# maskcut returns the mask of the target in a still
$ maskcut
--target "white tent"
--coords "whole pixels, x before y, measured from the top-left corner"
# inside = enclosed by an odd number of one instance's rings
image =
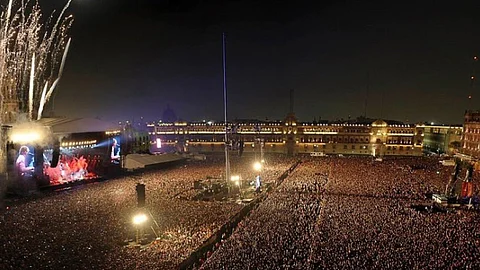
[[[153,155],[145,154],[128,154],[125,158],[124,168],[130,170],[136,169],[143,168],[150,165],[156,165],[176,161],[182,160],[183,158],[182,156],[174,154]]]

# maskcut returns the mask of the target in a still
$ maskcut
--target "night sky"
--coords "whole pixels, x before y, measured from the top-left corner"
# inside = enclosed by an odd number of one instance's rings
[[[267,1],[239,0],[234,1],[88,0],[74,0],[69,12],[76,17],[71,33],[73,40],[63,77],[55,95],[54,110],[57,115],[73,117],[99,117],[106,120],[137,120],[142,116],[147,120],[159,120],[168,104],[180,119],[191,121],[223,119],[222,62],[222,31],[227,33],[227,69],[229,118],[282,120],[289,110],[289,89],[295,89],[295,112],[300,121],[312,121],[319,118],[333,120],[363,115],[367,96],[367,117],[399,120],[406,122],[462,123],[465,109],[480,108],[480,83],[472,89],[470,79],[475,66],[472,56],[480,54],[480,1],[369,1]],[[61,8],[63,1],[39,0],[46,11],[54,7]],[[467,97],[472,90],[474,98],[469,102]]]

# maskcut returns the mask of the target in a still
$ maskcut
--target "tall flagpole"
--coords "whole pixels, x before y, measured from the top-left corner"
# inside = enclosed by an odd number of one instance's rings
[[[226,73],[226,36],[224,31],[222,34],[222,41],[223,63],[223,82],[224,104],[224,112],[225,134],[225,138],[224,136],[225,144],[225,174],[227,186],[229,186],[230,174],[230,165],[229,161],[228,144],[229,143],[228,138],[228,132],[227,111],[227,94]]]

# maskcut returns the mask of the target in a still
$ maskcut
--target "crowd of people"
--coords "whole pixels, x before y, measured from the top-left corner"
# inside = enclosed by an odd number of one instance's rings
[[[480,265],[480,240],[479,213],[474,211],[460,210],[450,212],[418,211],[410,206],[425,202],[425,194],[444,191],[453,167],[446,167],[439,164],[437,159],[427,158],[406,158],[392,160],[382,163],[374,163],[360,159],[341,159],[333,164],[331,176],[327,185],[328,192],[315,234],[314,246],[310,260],[312,266],[330,269],[354,269],[365,268],[388,269],[478,269]]]
[[[305,160],[248,218],[244,220],[232,236],[198,268],[203,269],[427,269],[480,269],[480,216],[478,211],[462,210],[444,212],[418,211],[410,206],[428,202],[426,194],[444,191],[453,167],[440,166],[438,159],[422,157],[410,158],[394,158],[377,161],[369,158],[351,157],[334,157]],[[478,187],[478,178],[473,178]]]
[[[134,175],[86,185],[45,195],[35,199],[25,198],[13,203],[7,203],[0,216],[0,224],[2,256],[0,256],[0,269],[61,269],[65,268],[78,269],[173,269],[187,257],[243,207],[235,202],[223,201],[204,202],[179,198],[176,194],[193,189],[193,181],[210,177],[220,177],[224,169],[221,157],[210,157],[205,161],[190,161],[178,167],[146,172],[140,175]],[[154,228],[161,238],[152,244],[140,249],[127,247],[126,240],[135,240],[135,228],[131,220],[137,210],[137,201],[135,188],[138,181],[146,185],[146,206],[159,226]],[[232,160],[232,168],[246,177],[254,177],[251,160],[247,156]],[[275,169],[288,168],[292,159],[279,157],[271,157],[276,163],[265,172],[268,180]],[[154,233],[146,228],[146,233]]]
[[[305,157],[283,182],[275,181],[299,159],[276,155],[265,158],[266,164],[261,172],[252,170],[253,159],[247,156],[232,158],[232,173],[240,173],[244,179],[253,179],[260,173],[264,182],[276,187],[269,192],[261,191],[265,199],[240,222],[231,236],[224,239],[194,267],[201,269],[393,269],[480,269],[480,214],[473,210],[458,210],[445,212],[419,211],[410,206],[414,204],[421,205],[429,201],[428,194],[444,191],[454,167],[442,166],[436,158],[421,157],[401,158],[389,158],[379,161],[366,157]],[[233,201],[207,201],[190,200],[197,191],[193,190],[194,181],[208,177],[221,178],[225,170],[222,156],[210,156],[204,161],[191,161],[176,167],[87,185],[8,205],[0,215],[1,246],[3,251],[0,261],[0,269],[63,269],[174,269],[243,207]],[[143,248],[128,248],[125,241],[134,238],[135,228],[130,220],[138,209],[135,188],[137,182],[146,184],[146,207],[158,225],[159,240]],[[473,178],[477,187],[479,177],[475,174]],[[191,194],[186,197],[178,194]]]
[[[201,267],[201,269],[266,269],[270,268],[287,269],[304,269],[308,266],[307,261],[310,252],[312,239],[317,217],[320,211],[322,199],[327,181],[328,166],[318,166],[311,162],[304,162],[272,193],[268,195],[267,199],[244,220],[240,223],[235,232]]]

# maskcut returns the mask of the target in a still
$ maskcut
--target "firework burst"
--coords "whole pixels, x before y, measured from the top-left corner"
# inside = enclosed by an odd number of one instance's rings
[[[69,0],[57,17],[53,14],[47,18],[43,18],[39,3],[27,0],[8,0],[5,6],[5,1],[0,0],[2,4],[0,18],[0,110],[2,123],[14,122],[16,117],[11,114],[22,113],[27,114],[30,120],[41,119],[44,107],[52,95],[57,86],[62,74],[71,41],[69,37],[68,32],[73,22],[73,17],[65,14],[72,0]]]

